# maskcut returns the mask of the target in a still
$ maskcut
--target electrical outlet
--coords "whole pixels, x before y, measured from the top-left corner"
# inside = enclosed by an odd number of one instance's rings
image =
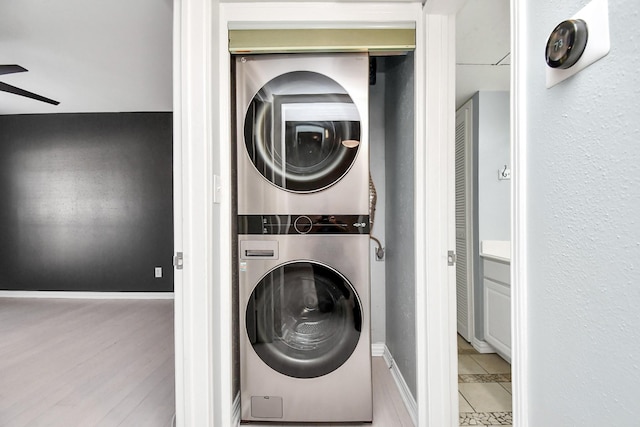
[[[154,272],[155,274],[155,278],[162,278],[162,267],[155,267]]]
[[[377,261],[384,261],[385,251],[383,247],[376,247],[378,248],[374,248],[374,253],[376,262]]]

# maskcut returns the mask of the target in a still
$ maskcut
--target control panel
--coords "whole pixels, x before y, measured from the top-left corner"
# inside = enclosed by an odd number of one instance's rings
[[[311,215],[238,215],[238,234],[245,235],[252,235],[259,234],[266,235],[299,234],[303,235],[310,234],[369,234],[370,230],[369,215]]]

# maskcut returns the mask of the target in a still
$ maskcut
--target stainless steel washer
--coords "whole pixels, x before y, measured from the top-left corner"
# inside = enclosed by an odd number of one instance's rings
[[[368,216],[298,215],[240,215],[239,219],[240,357],[242,421],[305,422],[366,422],[372,420],[369,266],[368,258],[369,244]]]
[[[254,55],[235,58],[238,197],[238,214],[303,214],[309,212],[320,214],[363,214],[368,212],[368,175],[369,171],[368,122],[368,82],[369,62],[367,53],[333,54]]]

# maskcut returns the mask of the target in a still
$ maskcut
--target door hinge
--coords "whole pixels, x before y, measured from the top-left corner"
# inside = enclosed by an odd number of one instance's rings
[[[448,266],[452,266],[456,263],[456,259],[457,257],[454,251],[450,250],[448,252],[447,258],[448,262]]]
[[[174,267],[178,270],[182,270],[183,268],[183,253],[181,252],[177,252],[173,259],[173,263]]]

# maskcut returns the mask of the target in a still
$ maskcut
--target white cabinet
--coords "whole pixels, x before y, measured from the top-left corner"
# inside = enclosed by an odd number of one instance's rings
[[[510,264],[504,261],[487,258],[483,258],[484,318],[484,329],[485,341],[495,348],[500,355],[510,362],[511,358],[511,343],[510,272]]]

